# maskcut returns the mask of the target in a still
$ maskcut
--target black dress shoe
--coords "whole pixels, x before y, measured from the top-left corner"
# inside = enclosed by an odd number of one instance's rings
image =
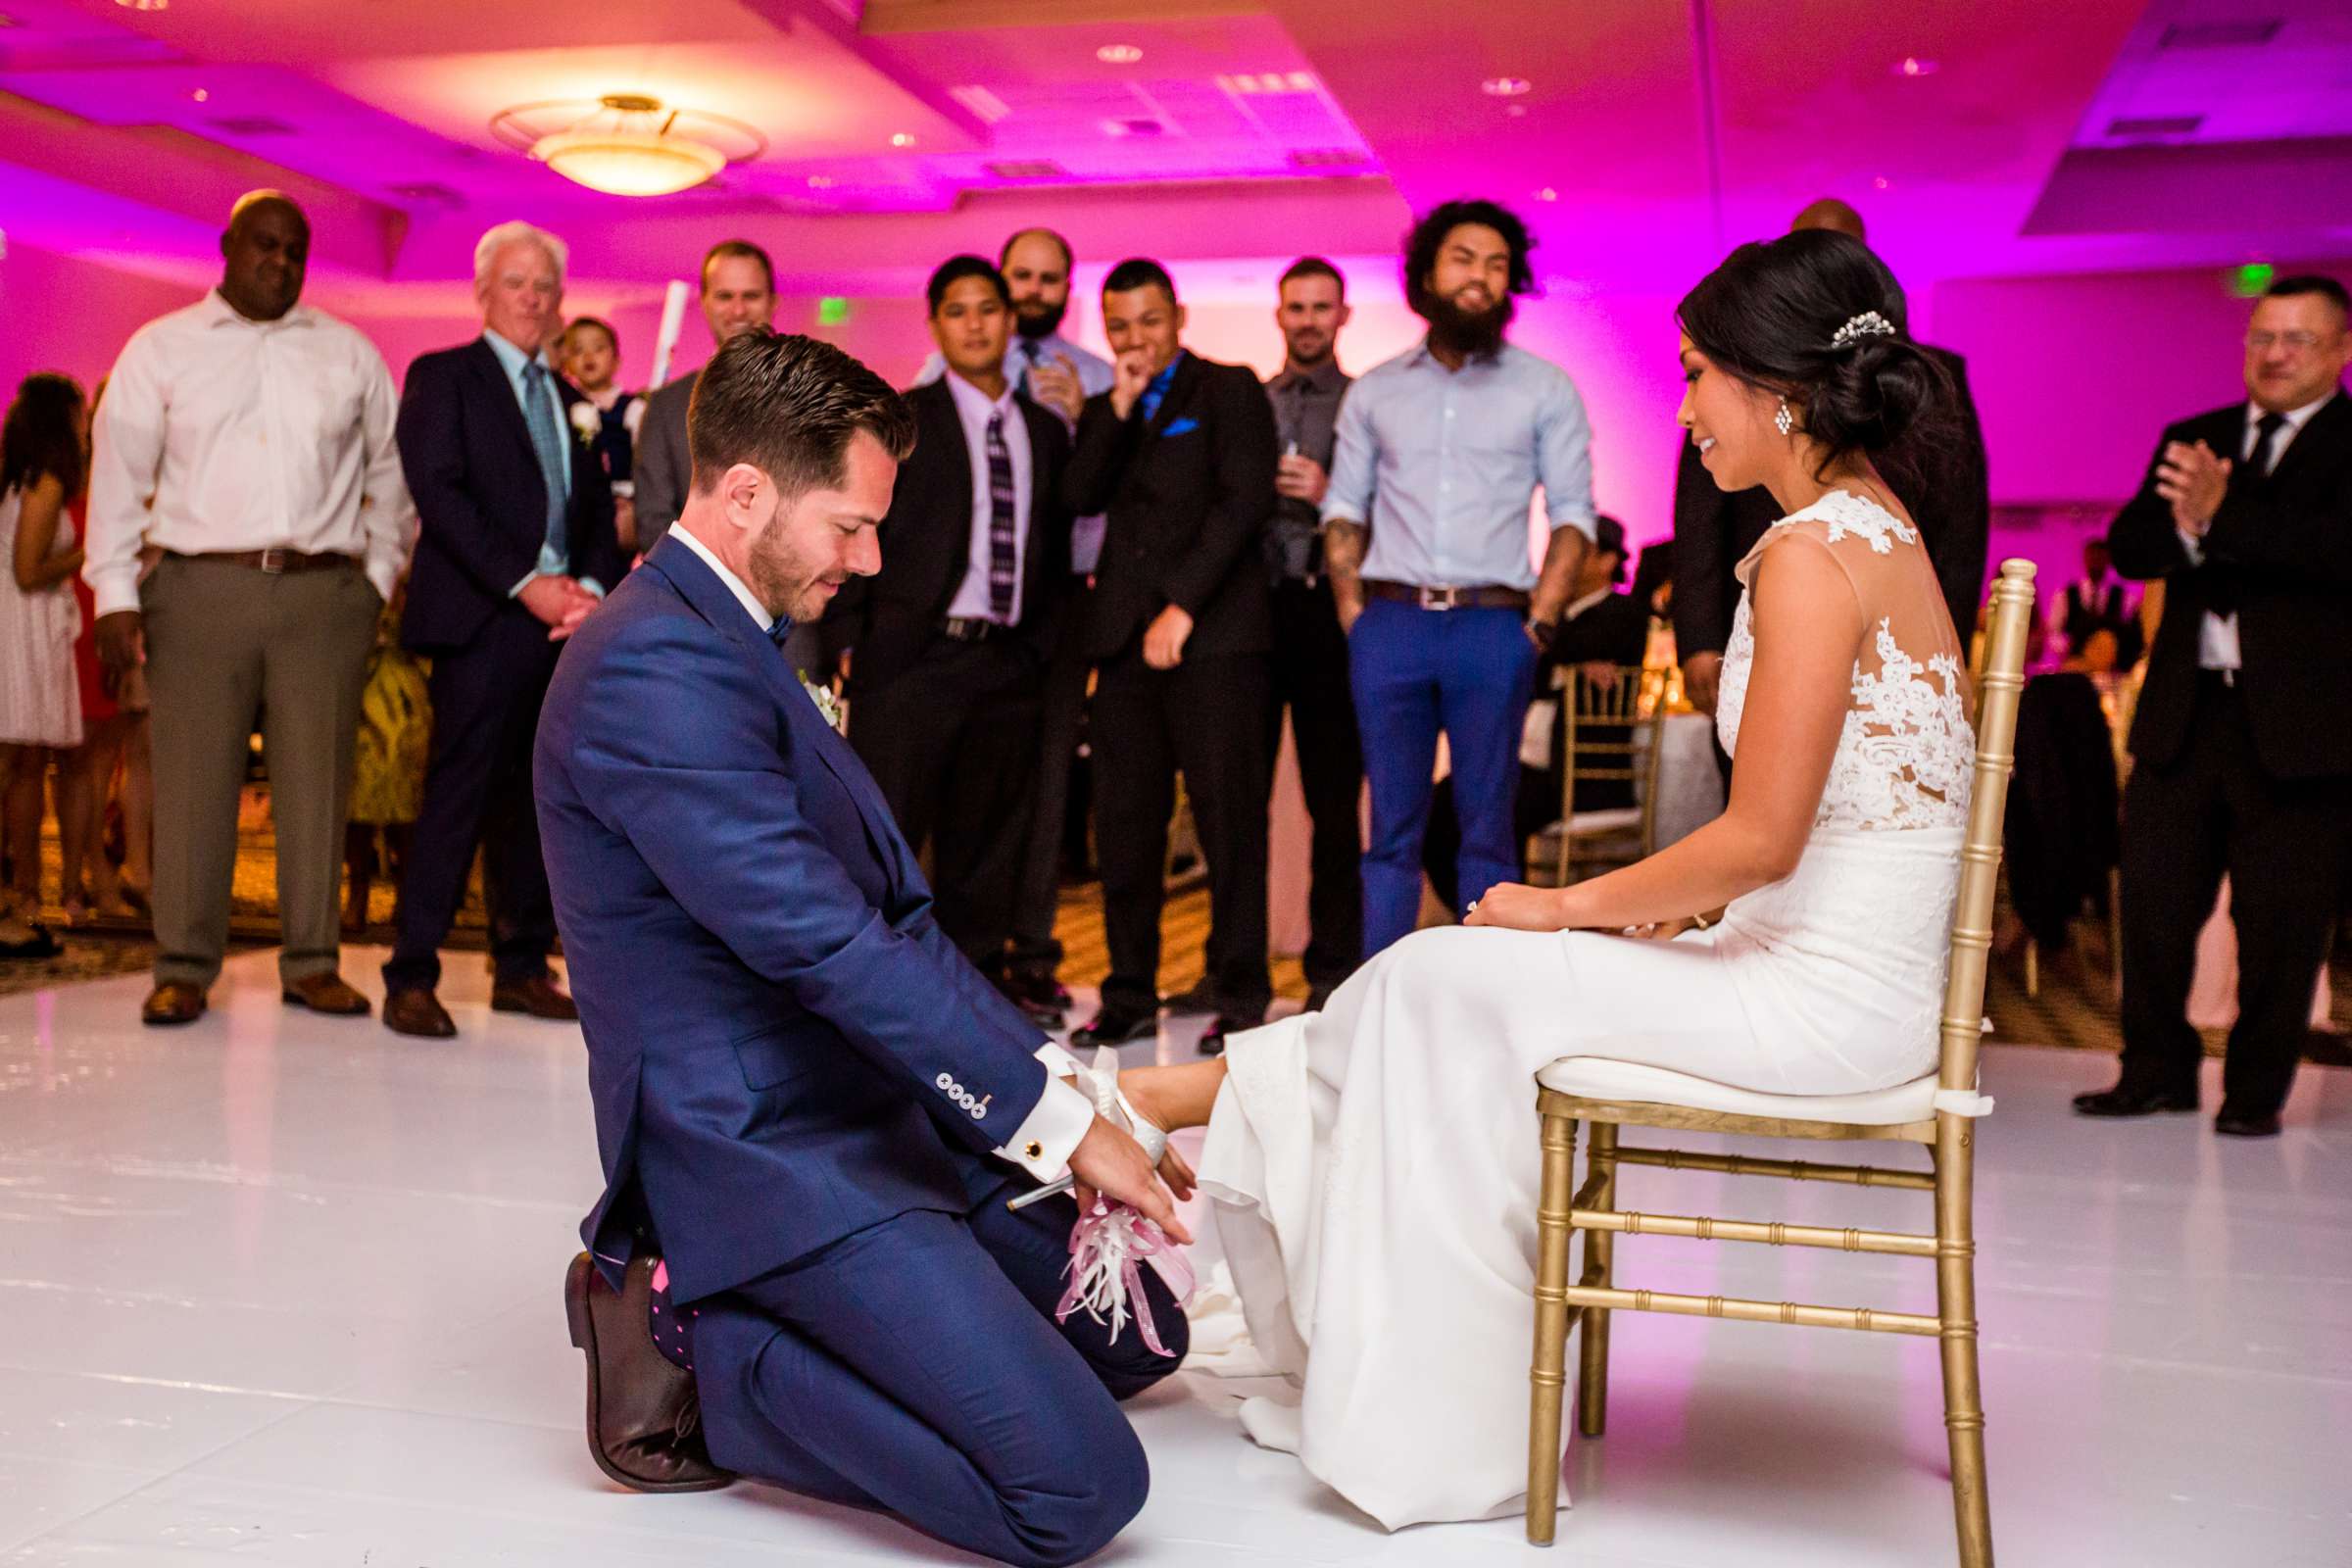
[[[1163,998],[1162,1004],[1173,1015],[1203,1014],[1214,1014],[1220,1011],[1215,988],[1211,980],[1205,977],[1183,992]]]
[[[628,1264],[621,1293],[613,1293],[585,1251],[572,1259],[564,1288],[572,1346],[585,1351],[587,1362],[586,1425],[591,1456],[607,1477],[633,1490],[654,1493],[698,1492],[724,1488],[736,1478],[711,1462],[700,1426],[699,1399],[692,1373],[669,1362],[654,1342],[651,1317],[652,1278],[658,1259],[641,1254]]]
[[[1256,1016],[1238,1014],[1219,1015],[1198,1043],[1199,1053],[1204,1056],[1218,1056],[1224,1053],[1228,1036],[1260,1027],[1263,1018],[1261,1009]]]
[[[2234,1137],[2255,1138],[2278,1136],[2281,1130],[2278,1114],[2275,1111],[2255,1111],[2239,1109],[2225,1104],[2217,1114],[2214,1125],[2217,1134]]]
[[[1070,1002],[1069,994],[1052,976],[1010,974],[1000,983],[1000,989],[1027,1017],[1049,1028],[1059,1028],[1065,1023]]]
[[[1072,1032],[1069,1045],[1075,1050],[1090,1050],[1104,1046],[1118,1046],[1151,1038],[1157,1032],[1157,1015],[1151,1011],[1132,1011],[1105,1005],[1091,1022]]]
[[[2085,1116],[2112,1118],[2136,1117],[2159,1113],[2193,1113],[2199,1109],[2198,1093],[2143,1088],[2120,1084],[2113,1089],[2080,1095],[2073,1100],[2074,1110]]]

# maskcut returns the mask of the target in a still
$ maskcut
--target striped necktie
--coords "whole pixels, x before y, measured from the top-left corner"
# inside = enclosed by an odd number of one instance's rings
[[[1009,624],[1013,617],[1018,572],[1015,508],[1016,494],[1012,465],[1004,430],[1004,413],[1001,408],[992,413],[986,431],[986,453],[989,470],[991,511],[989,585],[991,615]]]
[[[547,370],[535,358],[523,367],[522,381],[526,422],[546,490],[545,547],[553,559],[569,563],[565,515],[564,466],[566,456],[548,394]]]

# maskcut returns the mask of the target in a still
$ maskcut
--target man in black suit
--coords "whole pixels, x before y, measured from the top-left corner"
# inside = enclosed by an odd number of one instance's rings
[[[2125,577],[2166,582],[2163,612],[2129,740],[2135,764],[2125,793],[2122,869],[2124,1055],[2118,1085],[2075,1100],[2084,1115],[2129,1116],[2198,1108],[2201,1042],[2183,1016],[2198,938],[2227,873],[2238,950],[2238,1017],[2230,1037],[2217,1132],[2274,1136],[2307,1033],[2308,1011],[2338,913],[2352,843],[2352,733],[2340,716],[2352,701],[2352,405],[2339,386],[2352,354],[2345,287],[2330,277],[2279,278],[2256,305],[2245,342],[2247,400],[2169,426],[2140,492],[2117,515],[2107,540]]]
[[[1098,788],[1097,828],[1111,963],[1099,1016],[1072,1036],[1079,1046],[1125,1043],[1153,1031],[1167,831],[1181,770],[1206,860],[1215,940],[1210,956],[1219,1014],[1203,1049],[1260,1021],[1272,996],[1267,960],[1266,710],[1271,700],[1271,610],[1260,538],[1276,499],[1276,422],[1253,372],[1188,354],[1178,343],[1185,317],[1165,270],[1144,259],[1116,266],[1103,283],[1104,326],[1115,356],[1113,387],[1085,405],[1064,496],[1073,514],[1107,514],[1102,557],[1085,608],[1084,648],[1099,669],[1091,719]]]
[[[561,301],[565,252],[562,241],[523,222],[494,226],[475,248],[475,288],[486,329],[472,344],[422,356],[409,369],[395,434],[420,526],[403,623],[404,646],[430,656],[434,720],[424,793],[399,891],[396,949],[385,968],[384,1023],[400,1034],[444,1039],[457,1031],[436,998],[440,948],[460,906],[477,846],[482,848],[495,974],[492,1008],[565,1021],[578,1016],[548,969],[555,926],[532,801],[530,756],[541,704],[562,645],[623,572],[610,486],[594,451],[572,436],[568,410],[582,395],[553,371],[544,349],[548,321]]]
[[[2137,662],[2141,650],[2136,611],[2122,580],[2114,572],[2111,553],[2103,535],[2086,540],[2083,546],[2083,579],[2067,587],[2060,598],[2059,614],[2068,654],[2081,659],[2098,631],[2108,631],[2115,642],[2113,668],[2127,669]]]
[[[1733,494],[1719,490],[1701,464],[1695,445],[1682,441],[1674,499],[1674,568],[1673,616],[1686,692],[1700,710],[1713,713],[1721,663],[1740,591],[1733,569],[1782,514],[1768,491],[1760,487]],[[1983,436],[1960,355],[1929,348],[1953,380],[1961,426],[1948,449],[1883,464],[1883,475],[1920,528],[1955,627],[1965,642],[1974,622],[1984,580],[1989,525],[1988,475]],[[1859,215],[1842,201],[1823,199],[1802,210],[1790,228],[1830,228],[1862,241],[1865,231]]]
[[[919,432],[912,457],[900,467],[889,513],[880,523],[881,571],[847,583],[824,619],[824,644],[849,673],[850,741],[866,763],[909,844],[931,844],[938,923],[974,966],[1003,988],[1023,851],[1033,811],[1045,671],[1058,634],[1072,525],[1059,494],[1070,440],[1059,419],[1011,385],[1003,369],[1013,316],[1008,285],[994,265],[968,254],[942,264],[927,285],[931,330],[945,360],[946,374],[906,394]]]

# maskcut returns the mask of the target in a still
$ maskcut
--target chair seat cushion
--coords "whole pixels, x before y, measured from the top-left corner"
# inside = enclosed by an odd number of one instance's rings
[[[1797,1096],[1763,1094],[1653,1066],[1591,1056],[1574,1056],[1558,1059],[1537,1073],[1537,1082],[1545,1089],[1586,1099],[1668,1104],[1705,1111],[1768,1118],[1837,1122],[1876,1126],[1933,1120],[1938,1079],[1935,1073],[1908,1083],[1849,1096]]]

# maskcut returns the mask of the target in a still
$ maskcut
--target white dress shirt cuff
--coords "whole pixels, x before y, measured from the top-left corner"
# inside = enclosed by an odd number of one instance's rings
[[[117,568],[110,564],[95,575],[86,574],[93,592],[93,620],[118,612],[139,612],[142,608],[139,592],[138,563],[135,556],[124,567]]]
[[[1049,1041],[1035,1054],[1050,1075],[1046,1088],[1026,1119],[995,1153],[1020,1166],[1040,1183],[1053,1181],[1061,1175],[1071,1155],[1092,1126],[1096,1111],[1089,1097],[1064,1081],[1062,1075],[1076,1070],[1079,1063],[1058,1046]]]
[[[2176,533],[2191,565],[2201,566],[2204,559],[2203,538],[2177,526]]]
[[[364,564],[364,572],[380,598],[388,605],[396,590],[402,564],[397,557],[381,559],[370,559]]]

